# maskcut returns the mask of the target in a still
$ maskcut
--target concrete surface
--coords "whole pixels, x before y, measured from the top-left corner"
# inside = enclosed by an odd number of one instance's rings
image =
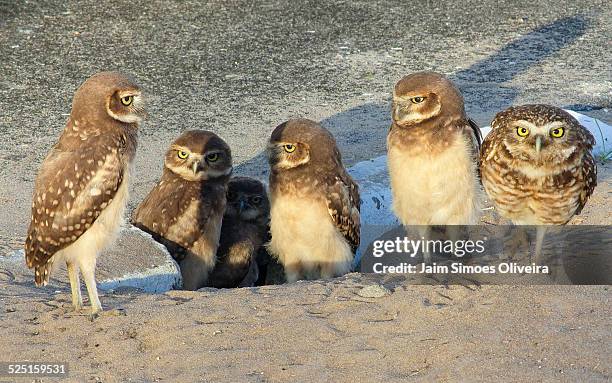
[[[384,155],[392,85],[405,74],[429,68],[449,75],[463,91],[468,113],[482,125],[488,124],[496,112],[516,103],[550,103],[611,122],[612,86],[610,55],[612,7],[604,0],[566,2],[558,0],[499,2],[490,0],[444,1],[207,1],[0,1],[0,180],[0,255],[21,248],[28,222],[32,185],[38,166],[65,124],[73,92],[85,78],[100,70],[121,70],[133,74],[148,93],[150,117],[142,129],[130,206],[132,210],[160,176],[163,154],[169,143],[185,129],[210,129],[224,137],[233,149],[237,173],[266,178],[266,164],[262,152],[272,128],[292,116],[320,120],[335,134],[347,166]],[[12,277],[0,268],[0,349],[16,360],[63,360],[71,364],[71,381],[325,382],[424,381],[602,382],[610,380],[610,295],[609,286],[410,286],[392,276],[350,275],[335,280],[248,289],[152,294],[125,291],[101,294],[107,312],[97,321],[71,311],[67,282],[50,289],[35,289],[30,276]],[[610,191],[590,200],[582,214],[585,223],[610,224]],[[383,285],[393,294],[377,299],[358,297],[357,292],[371,284]],[[602,181],[611,186],[608,164]]]
[[[389,98],[393,84],[405,74],[429,68],[450,75],[464,92],[468,112],[482,125],[488,124],[496,112],[512,104],[546,102],[584,112],[610,122],[612,78],[610,72],[611,10],[606,1],[565,2],[557,0],[501,3],[481,0],[444,2],[360,1],[169,2],[163,1],[0,1],[0,158],[4,166],[0,167],[0,253],[21,247],[27,226],[32,186],[38,166],[65,124],[73,92],[86,77],[100,70],[120,70],[133,74],[148,93],[150,117],[142,129],[130,208],[134,207],[147,194],[160,173],[163,153],[170,142],[185,129],[211,129],[224,137],[232,148],[237,166],[236,173],[265,177],[266,167],[261,153],[273,127],[290,117],[306,117],[320,120],[335,133],[346,163],[350,164],[383,154],[389,121]]]
[[[182,286],[182,277],[178,266],[164,246],[158,243],[148,234],[133,226],[127,224],[120,231],[115,242],[108,248],[103,251],[98,258],[96,273],[99,290],[110,292],[126,288],[130,288],[149,293],[161,293]],[[6,278],[14,279],[18,277],[33,282],[33,271],[26,268],[23,250],[17,250],[8,255],[0,254],[0,269],[6,274]],[[46,289],[53,292],[59,286],[69,286],[65,264],[59,264],[59,269],[53,273],[51,280]],[[84,294],[86,290],[83,283],[82,290]]]

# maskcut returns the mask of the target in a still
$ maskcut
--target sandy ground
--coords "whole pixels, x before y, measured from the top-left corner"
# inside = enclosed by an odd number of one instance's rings
[[[272,382],[359,382],[447,381],[483,382],[494,381],[532,382],[578,381],[583,382],[610,381],[610,307],[608,286],[550,286],[544,287],[488,286],[480,288],[457,286],[403,286],[401,280],[383,279],[352,274],[331,282],[302,282],[287,286],[273,286],[229,291],[189,292],[174,291],[163,295],[106,295],[104,303],[119,309],[90,322],[87,316],[71,313],[68,295],[65,290],[49,299],[48,294],[35,294],[25,281],[14,282],[9,293],[3,287],[2,298],[6,302],[0,323],[0,342],[4,358],[18,360],[53,360],[69,362],[73,381]],[[356,294],[362,286],[381,282],[393,292],[390,296],[376,299],[362,298]]]
[[[206,2],[136,1],[121,3],[93,1],[0,2],[0,218],[0,254],[21,248],[28,221],[33,180],[41,160],[65,124],[73,92],[86,77],[99,70],[116,69],[132,73],[148,93],[150,117],[142,129],[130,204],[132,210],[159,177],[163,152],[175,136],[188,129],[210,129],[222,135],[233,148],[237,174],[267,177],[262,152],[271,129],[291,116],[318,119],[336,135],[346,165],[384,154],[391,86],[405,74],[429,68],[449,75],[464,92],[468,114],[485,126],[497,111],[514,104],[542,102],[570,108],[611,123],[612,85],[609,60],[612,10],[605,1],[563,2],[559,0],[507,2],[482,1],[416,2],[324,1]],[[338,280],[225,291],[178,292],[156,295],[128,291],[101,296],[104,306],[115,309],[95,320],[70,312],[68,284],[62,282],[45,289],[35,289],[30,276],[0,274],[0,360],[68,361],[73,381],[341,382],[406,381],[610,381],[611,357],[609,286],[409,286],[398,279],[353,274]],[[575,223],[611,224],[612,173],[608,164],[600,174],[600,188]],[[382,282],[393,294],[372,300],[355,295],[361,287]]]

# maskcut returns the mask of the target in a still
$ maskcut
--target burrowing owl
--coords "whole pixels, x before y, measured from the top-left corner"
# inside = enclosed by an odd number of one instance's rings
[[[229,180],[226,209],[223,220],[219,247],[217,253],[217,263],[211,274],[207,285],[214,287],[221,288],[254,286],[258,279],[259,273],[257,262],[257,256],[268,239],[270,206],[265,185],[258,180],[246,177],[236,177]]]
[[[206,285],[209,274],[215,264],[221,229],[222,219],[225,210],[227,185],[232,169],[232,160],[229,146],[217,135],[209,131],[193,130],[184,133],[172,143],[166,153],[163,173],[161,179],[135,211],[133,217],[133,224],[152,234],[154,238],[165,245],[179,264],[183,278],[184,289],[195,290]]]
[[[482,146],[480,171],[484,188],[502,216],[519,225],[562,225],[568,222],[574,215],[579,213],[596,186],[596,164],[590,152],[595,142],[591,133],[569,114],[561,109],[547,105],[525,105],[511,108],[497,114],[492,123],[492,131],[486,138]],[[538,258],[545,232],[545,226],[537,226],[536,260]]]
[[[427,239],[430,225],[462,225],[477,224],[480,199],[480,188],[477,173],[478,150],[481,137],[480,129],[466,116],[463,99],[458,89],[443,75],[432,72],[421,72],[406,76],[396,84],[393,92],[392,125],[387,138],[389,168],[393,200],[393,210],[404,225],[420,225],[421,235]],[[430,262],[430,254],[425,252],[425,261]]]
[[[270,180],[271,212],[271,240],[268,247],[272,254],[277,257],[284,266],[287,279],[290,282],[303,278],[327,278],[344,274],[350,271],[353,255],[359,244],[360,234],[360,201],[357,185],[348,174],[343,166],[335,140],[329,131],[313,121],[302,119],[288,121],[278,126],[272,133],[268,147],[269,160],[271,169]]]
[[[35,280],[37,285],[47,285],[53,263],[66,262],[71,284],[73,305],[78,311],[82,306],[79,275],[79,269],[85,281],[93,313],[101,310],[94,276],[97,255],[112,239],[121,221],[128,195],[128,182],[130,175],[130,165],[136,152],[138,127],[144,112],[140,89],[131,79],[121,74],[112,72],[102,72],[91,77],[80,86],[73,99],[72,110],[66,126],[58,141],[44,160],[36,179],[32,207],[32,220],[29,228],[25,246],[27,266],[35,269]]]

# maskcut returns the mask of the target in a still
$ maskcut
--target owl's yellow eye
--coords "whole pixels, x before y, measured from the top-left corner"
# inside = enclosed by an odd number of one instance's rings
[[[292,144],[286,144],[282,147],[284,147],[284,149],[287,153],[291,153],[295,151],[296,150],[296,146]]]
[[[414,104],[418,104],[423,102],[426,98],[426,97],[417,96],[410,99],[410,101]]]
[[[206,155],[206,160],[209,162],[216,162],[219,158],[219,154],[217,153],[213,153]]]
[[[528,128],[522,127],[517,127],[517,134],[521,137],[526,137],[528,136],[530,132]]]
[[[132,104],[133,100],[133,96],[129,95],[131,96],[126,96],[121,98],[121,102],[124,106],[128,106]]]
[[[555,138],[559,138],[563,137],[564,133],[564,128],[560,127],[552,130],[550,132],[551,137]]]
[[[186,159],[189,155],[186,151],[180,150],[179,150],[177,154],[180,159]]]

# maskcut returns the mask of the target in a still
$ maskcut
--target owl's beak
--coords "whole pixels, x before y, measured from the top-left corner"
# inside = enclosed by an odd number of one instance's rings
[[[540,154],[542,143],[542,136],[538,135],[537,137],[536,135],[535,145],[536,153]]]
[[[194,175],[197,174],[199,163],[199,161],[198,163],[197,161],[192,163],[192,168]]]
[[[404,117],[402,116],[405,114],[401,113],[401,105],[400,105],[397,103],[396,102],[393,106],[392,114],[395,121],[399,121]]]
[[[246,204],[244,200],[242,199],[240,199],[239,204],[238,211],[240,215],[244,210],[246,206]]]

